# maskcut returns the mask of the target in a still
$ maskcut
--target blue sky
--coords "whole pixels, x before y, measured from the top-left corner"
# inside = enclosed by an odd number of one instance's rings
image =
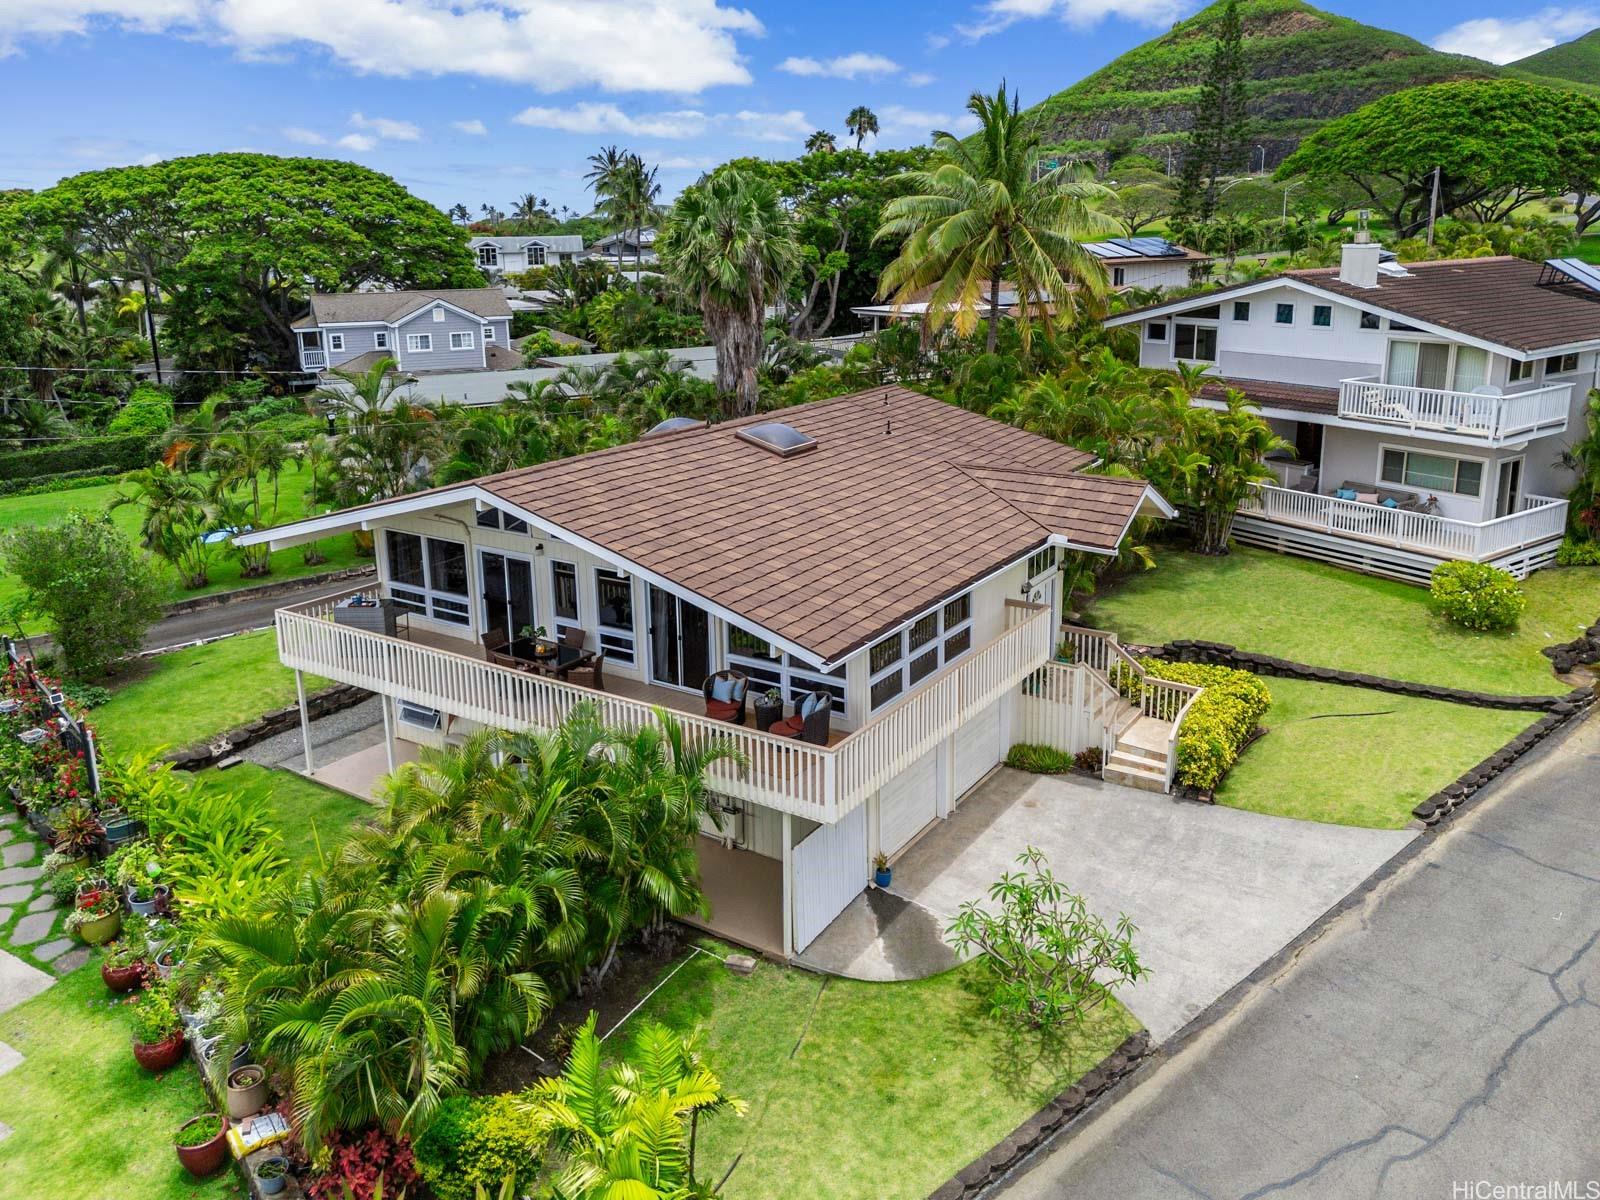
[[[1068,84],[1200,6],[1178,0],[874,0],[774,3],[763,0],[158,0],[0,0],[0,109],[11,118],[0,146],[0,187],[40,187],[79,170],[232,148],[346,157],[388,173],[436,204],[500,205],[528,191],[579,210],[588,204],[581,179],[584,157],[600,144],[619,143],[660,164],[668,195],[694,179],[704,167],[738,155],[793,156],[810,130],[825,127],[844,140],[843,114],[860,102],[879,113],[883,146],[921,143],[935,125],[962,131],[965,96],[1007,78],[1029,104]],[[1392,4],[1353,0],[1334,10],[1447,48],[1505,62],[1600,25],[1600,10],[1586,6],[1509,8],[1480,2]]]

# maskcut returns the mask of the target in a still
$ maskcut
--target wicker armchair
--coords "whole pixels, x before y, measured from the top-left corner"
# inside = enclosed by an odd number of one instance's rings
[[[560,641],[562,646],[572,649],[583,649],[587,640],[587,631],[579,626],[570,626],[563,630]]]
[[[601,692],[605,691],[603,683],[603,667],[605,656],[603,649],[588,665],[572,668],[564,676],[566,682]]]
[[[738,670],[723,670],[707,677],[702,685],[706,704],[706,716],[711,719],[724,721],[741,725],[745,723],[748,688],[748,677]],[[713,694],[720,690],[731,698],[719,699]]]
[[[774,723],[769,732],[777,736],[797,739],[818,745],[827,746],[831,725],[832,696],[825,692],[811,692],[797,702],[795,714]]]

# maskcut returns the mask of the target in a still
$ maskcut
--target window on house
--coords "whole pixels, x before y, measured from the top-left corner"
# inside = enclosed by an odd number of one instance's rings
[[[498,247],[492,244],[486,244],[478,248],[478,261],[480,266],[491,267],[498,266]]]
[[[542,245],[533,245],[528,248],[528,259],[530,266],[543,266],[546,262],[546,248]]]
[[[577,625],[580,621],[576,568],[571,562],[551,561],[552,589],[552,607],[555,618],[570,625]]]
[[[918,618],[900,631],[882,639],[869,649],[869,696],[871,708],[875,711],[971,649],[971,595],[965,593]]]
[[[597,568],[595,572],[597,595],[597,621],[600,645],[608,659],[623,664],[632,665],[635,661],[633,589],[631,580],[605,568]]]
[[[476,513],[475,523],[478,527],[497,530],[500,528],[500,513],[498,509],[486,508]]]
[[[466,549],[464,543],[391,530],[384,532],[390,595],[397,606],[444,623],[470,625]]]
[[[822,691],[833,697],[832,716],[845,719],[847,700],[844,665],[825,674],[795,658],[774,649],[764,638],[729,624],[727,628],[727,648],[729,665],[745,674],[750,681],[750,691],[759,694],[775,687],[788,702],[798,702],[808,693]]]
[[[449,333],[449,345],[451,350],[471,350],[475,348],[475,341],[473,333],[469,331],[459,331]]]
[[[1148,322],[1146,326],[1146,339],[1153,342],[1165,342],[1167,338],[1167,325],[1163,322]]]
[[[406,338],[406,348],[408,352],[415,353],[431,352],[432,347],[431,340],[431,334],[408,334]]]
[[[486,345],[495,343],[496,339],[494,326],[491,324],[486,324],[483,328],[483,340]]]
[[[386,350],[389,348],[389,335],[387,331],[379,331],[374,333],[374,343],[375,349]]]
[[[1057,553],[1055,547],[1046,547],[1030,556],[1027,565],[1027,578],[1031,581],[1049,572],[1055,567],[1057,560]],[[967,602],[970,606],[970,597],[962,597]]]
[[[1194,325],[1179,321],[1175,326],[1174,354],[1176,358],[1193,361],[1215,362],[1217,354],[1217,331],[1215,327]]]
[[[1332,305],[1319,305],[1312,306],[1312,327],[1317,328],[1332,328]]]
[[[1293,303],[1277,303],[1275,307],[1275,323],[1282,325],[1292,325],[1294,321],[1295,307]]]
[[[1382,452],[1380,476],[1384,482],[1399,484],[1433,493],[1444,492],[1476,497],[1481,495],[1483,465],[1480,461],[1385,447]]]
[[[1381,318],[1376,314],[1364,311],[1360,313],[1359,324],[1359,329],[1368,331],[1381,329]]]
[[[1235,301],[1232,306],[1232,316],[1234,321],[1239,322],[1249,322],[1251,306],[1249,301]]]
[[[502,530],[511,533],[527,533],[530,527],[524,519],[491,507],[478,512],[476,516],[476,524],[482,528]]]
[[[1417,328],[1401,322],[1391,320],[1389,326],[1392,331],[1401,332],[1416,332]]]
[[[1114,286],[1120,287],[1125,285],[1126,281],[1126,273],[1125,268],[1119,267],[1114,267],[1112,273],[1113,278],[1112,281]]]
[[[446,318],[446,311],[441,307],[435,307],[432,311],[432,318],[435,323],[442,323]]]
[[[1510,382],[1519,382],[1533,379],[1536,372],[1536,363],[1532,361],[1522,361],[1512,360],[1509,365],[1508,377]]]
[[[345,349],[345,341],[343,333],[329,333],[329,347],[330,351],[341,352]]]
[[[1573,353],[1554,356],[1545,359],[1545,375],[1570,373],[1576,371],[1579,365],[1579,354]]]

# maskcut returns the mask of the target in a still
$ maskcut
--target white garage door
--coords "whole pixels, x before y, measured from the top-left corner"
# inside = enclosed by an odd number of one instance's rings
[[[996,701],[959,728],[956,735],[956,784],[954,793],[957,801],[1002,760],[1004,756],[1001,745],[1000,710],[1001,701]]]
[[[883,787],[880,796],[880,848],[885,855],[892,855],[937,817],[938,761],[941,750],[936,747]]]

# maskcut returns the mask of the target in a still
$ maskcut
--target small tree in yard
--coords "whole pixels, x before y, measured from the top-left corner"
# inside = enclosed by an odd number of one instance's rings
[[[1239,393],[1230,391],[1225,410],[1188,408],[1183,412],[1180,436],[1164,444],[1147,465],[1147,473],[1160,492],[1186,509],[1196,551],[1203,554],[1225,555],[1237,508],[1250,495],[1254,486],[1274,478],[1264,462],[1267,453],[1293,447],[1275,435],[1269,426]]]
[[[5,537],[3,545],[7,569],[24,583],[28,609],[44,618],[71,674],[88,678],[103,674],[119,660],[141,648],[146,630],[160,614],[161,587],[147,559],[137,553],[126,537],[106,517],[75,511],[53,526],[23,526]]]
[[[1137,928],[1122,914],[1113,928],[1088,910],[1085,901],[1055,878],[1042,851],[1030,846],[1015,860],[1026,870],[1004,874],[989,890],[989,898],[999,911],[990,913],[976,901],[965,902],[947,930],[959,952],[981,951],[992,973],[991,1013],[1037,1029],[1070,1021],[1078,1025],[1117,988],[1147,976],[1130,939]]]

